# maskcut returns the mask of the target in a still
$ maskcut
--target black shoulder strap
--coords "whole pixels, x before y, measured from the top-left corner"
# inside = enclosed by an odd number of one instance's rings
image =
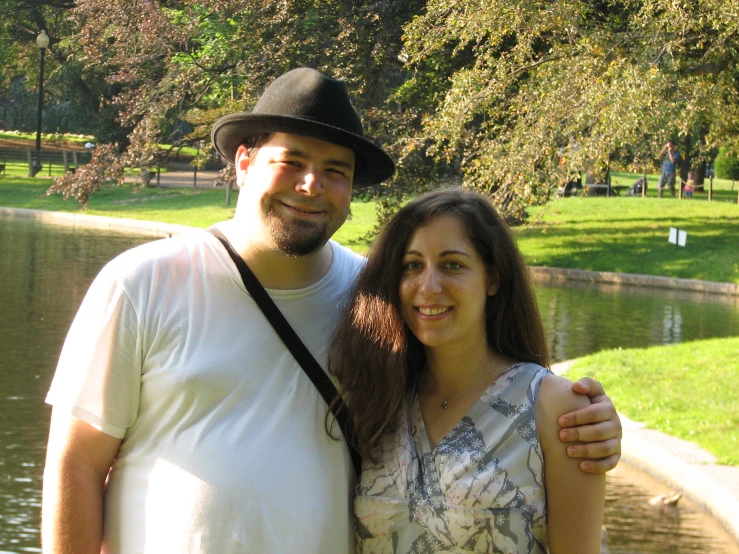
[[[353,426],[346,410],[341,402],[334,403],[334,399],[340,395],[323,369],[300,339],[246,263],[239,255],[221,232],[215,228],[208,228],[208,232],[212,234],[222,243],[241,274],[244,285],[267,319],[328,405],[341,429],[351,456],[355,471],[358,475],[361,470],[361,458],[358,451],[348,442],[348,438],[353,436]]]

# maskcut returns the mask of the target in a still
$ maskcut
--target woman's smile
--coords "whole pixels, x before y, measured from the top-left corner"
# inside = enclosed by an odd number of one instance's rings
[[[465,230],[457,217],[452,215],[439,215],[415,231],[408,243],[402,262],[403,266],[399,292],[403,317],[410,330],[422,344],[429,348],[446,347],[458,348],[485,342],[485,306],[488,295],[495,293],[485,265],[468,239]]]

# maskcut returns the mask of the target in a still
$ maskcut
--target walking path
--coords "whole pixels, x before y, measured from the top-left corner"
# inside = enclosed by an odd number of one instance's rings
[[[633,421],[619,413],[623,428],[622,451],[622,460],[647,472],[703,506],[714,517],[739,541],[739,467],[720,465],[712,454],[695,444],[654,430],[647,429],[643,423]],[[552,365],[552,370],[559,375],[565,374],[574,361],[567,361]]]

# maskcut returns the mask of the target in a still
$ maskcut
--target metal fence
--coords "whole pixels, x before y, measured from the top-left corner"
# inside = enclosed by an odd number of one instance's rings
[[[34,175],[38,173],[45,173],[50,176],[54,167],[63,168],[65,172],[74,171],[79,167],[89,162],[91,158],[91,152],[69,151],[39,151],[27,149],[23,150],[17,149],[0,149],[0,175],[12,174],[17,175]]]

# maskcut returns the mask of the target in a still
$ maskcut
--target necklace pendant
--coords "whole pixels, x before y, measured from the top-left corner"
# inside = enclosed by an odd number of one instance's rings
[[[441,408],[443,409],[447,409],[449,401],[447,400],[443,402],[442,401]]]

